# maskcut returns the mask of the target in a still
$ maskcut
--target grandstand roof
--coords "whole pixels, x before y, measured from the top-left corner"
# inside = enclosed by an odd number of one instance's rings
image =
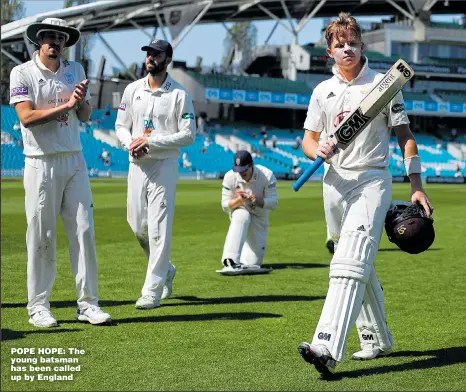
[[[464,0],[450,0],[447,7],[444,1],[426,0],[298,0],[206,0],[195,2],[187,0],[104,0],[92,3],[44,13],[6,24],[1,27],[1,46],[9,45],[23,41],[23,34],[27,25],[37,21],[41,21],[47,17],[59,17],[67,20],[71,25],[78,26],[83,34],[110,31],[132,29],[142,27],[156,27],[176,24],[176,18],[183,18],[182,13],[194,7],[200,7],[196,15],[200,16],[198,23],[213,23],[251,20],[272,19],[272,15],[280,19],[292,18],[298,20],[305,21],[309,17],[326,17],[335,16],[343,10],[358,15],[391,15],[401,10],[405,12],[418,13],[423,8],[435,14],[458,14],[464,12]]]

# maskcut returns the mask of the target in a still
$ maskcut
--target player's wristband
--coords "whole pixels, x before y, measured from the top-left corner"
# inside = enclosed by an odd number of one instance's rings
[[[413,155],[415,156],[408,157],[404,159],[404,163],[407,175],[409,176],[412,174],[421,174],[422,171],[420,158],[419,155]]]

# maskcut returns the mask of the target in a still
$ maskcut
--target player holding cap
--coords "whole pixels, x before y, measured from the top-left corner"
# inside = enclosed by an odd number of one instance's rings
[[[123,145],[129,152],[130,165],[128,177],[127,219],[148,259],[147,273],[141,296],[136,303],[136,309],[148,309],[160,307],[160,299],[171,297],[172,285],[176,270],[169,260],[170,253],[178,167],[179,148],[194,143],[196,129],[193,104],[191,98],[185,89],[170,77],[166,70],[172,60],[173,52],[172,46],[167,41],[155,40],[141,49],[147,53],[145,65],[149,75],[128,85],[125,90],[118,111],[116,123],[116,133]]]
[[[25,162],[24,183],[26,204],[28,265],[27,269],[29,322],[36,327],[57,327],[57,322],[51,312],[49,299],[56,273],[56,222],[59,214],[62,218],[69,241],[69,253],[77,290],[77,320],[100,324],[109,322],[112,318],[98,307],[97,292],[97,266],[94,234],[93,203],[87,169],[82,152],[78,122],[89,121],[91,110],[87,79],[83,67],[77,62],[69,62],[61,56],[65,47],[73,46],[80,38],[80,31],[68,26],[64,19],[48,18],[41,23],[32,23],[26,30],[27,38],[39,47],[29,61],[12,69],[10,80],[10,104],[14,105],[21,123],[21,129],[24,145]]]
[[[422,205],[427,215],[431,214],[429,202],[420,182],[421,167],[416,143],[410,129],[401,91],[391,102],[345,150],[335,154],[334,143],[328,136],[336,129],[345,116],[358,107],[361,101],[383,75],[370,69],[367,58],[362,55],[364,47],[361,36],[361,27],[350,14],[342,13],[326,28],[327,52],[335,61],[332,78],[319,84],[313,91],[304,127],[306,131],[302,146],[305,154],[314,160],[319,156],[327,161],[323,187],[323,195],[326,219],[331,236],[335,239],[335,252],[330,265],[330,282],[324,306],[311,344],[303,341],[299,346],[299,350],[304,359],[314,365],[323,376],[333,372],[337,362],[343,361],[347,337],[352,325],[356,322],[362,350],[353,355],[353,359],[371,359],[392,352],[393,340],[386,323],[383,292],[374,269],[374,263],[392,196],[391,174],[388,170],[389,156],[389,141],[391,129],[395,131],[403,155],[407,174],[411,181],[411,201]],[[323,131],[324,135],[320,144],[318,140]]]
[[[233,169],[227,172],[224,177],[222,187],[222,199],[221,203],[223,210],[229,214],[231,222],[227,235],[222,256],[223,269],[216,271],[226,275],[235,275],[255,273],[266,273],[272,270],[268,268],[261,268],[262,263],[265,255],[269,222],[269,212],[276,209],[278,205],[278,196],[276,186],[276,179],[272,171],[262,165],[254,165],[252,155],[247,151],[242,150],[235,153]]]

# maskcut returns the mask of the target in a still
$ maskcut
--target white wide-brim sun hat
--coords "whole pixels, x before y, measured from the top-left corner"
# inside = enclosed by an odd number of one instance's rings
[[[27,27],[26,31],[26,35],[29,40],[34,44],[39,46],[38,40],[38,36],[41,32],[46,31],[55,31],[63,33],[67,36],[65,47],[69,47],[75,45],[79,40],[81,35],[79,30],[73,27],[68,26],[68,24],[65,20],[57,18],[46,18],[41,22],[32,24]]]

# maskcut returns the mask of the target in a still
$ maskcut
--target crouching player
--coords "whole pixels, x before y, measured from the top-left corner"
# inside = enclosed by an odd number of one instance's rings
[[[247,151],[238,151],[235,155],[233,169],[227,172],[224,178],[222,186],[222,209],[229,214],[231,223],[227,234],[222,257],[223,269],[216,271],[226,275],[234,275],[271,272],[270,268],[261,267],[265,255],[270,211],[276,209],[278,205],[278,196],[276,186],[276,179],[272,171],[262,165],[254,165],[252,155]]]

